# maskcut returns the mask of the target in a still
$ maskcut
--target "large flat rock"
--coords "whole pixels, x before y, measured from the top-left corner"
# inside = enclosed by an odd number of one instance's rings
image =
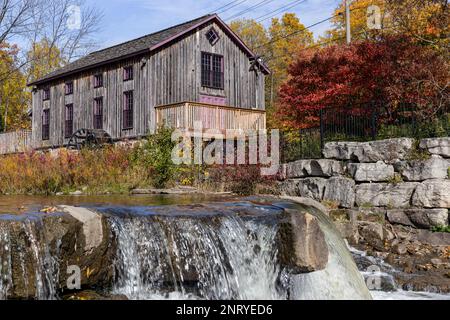
[[[360,162],[371,162],[384,161],[392,163],[398,160],[403,160],[407,158],[414,146],[414,139],[406,138],[399,138],[395,139],[391,139],[367,142],[334,142],[326,143],[323,152],[326,159],[349,160]]]
[[[419,183],[413,182],[407,182],[396,184],[380,183],[364,183],[356,186],[356,206],[368,206],[383,207],[400,208],[409,207],[411,204],[411,199],[414,192]]]
[[[400,172],[402,176],[405,181],[422,181],[430,179],[444,179],[448,177],[448,170],[450,166],[450,161],[434,154],[433,156],[426,160],[422,160],[402,161],[396,164],[396,169]]]
[[[353,207],[355,199],[355,181],[352,179],[340,176],[335,176],[328,179],[324,178],[315,177],[295,179],[289,179],[282,182],[280,187],[283,195],[303,197],[310,198],[317,201],[325,200],[335,202],[340,207],[349,208]]]
[[[420,148],[425,149],[432,154],[440,155],[447,158],[450,158],[450,137],[443,137],[441,138],[432,138],[422,139],[420,142]]]
[[[333,201],[337,203],[340,207],[349,208],[354,207],[355,197],[355,181],[352,179],[344,177],[332,177],[327,180],[324,193],[323,200]]]
[[[431,227],[446,226],[448,225],[448,209],[435,209],[413,208],[407,209],[391,209],[387,210],[387,217],[390,223],[394,224],[398,224],[420,228],[425,229],[430,229]]]
[[[342,174],[344,173],[342,162],[334,160],[325,159],[313,160],[301,160],[293,162],[286,164],[286,178],[290,179],[291,178],[316,177],[329,177]]]
[[[418,185],[412,200],[412,204],[417,207],[434,208],[450,208],[450,180],[446,179],[433,179],[431,180],[427,180],[423,182]]]
[[[355,181],[360,182],[382,182],[390,180],[394,175],[394,166],[386,164],[382,161],[379,161],[375,163],[349,163],[347,166],[349,172]]]

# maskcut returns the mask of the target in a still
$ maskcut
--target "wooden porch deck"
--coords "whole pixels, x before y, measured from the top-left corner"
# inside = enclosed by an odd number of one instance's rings
[[[157,127],[164,125],[173,128],[184,130],[190,132],[194,131],[194,123],[200,121],[204,130],[213,130],[224,134],[227,130],[231,131],[234,130],[238,131],[253,130],[266,130],[266,113],[264,110],[248,109],[226,106],[214,105],[195,102],[183,102],[174,104],[160,106],[156,107],[156,121]]]

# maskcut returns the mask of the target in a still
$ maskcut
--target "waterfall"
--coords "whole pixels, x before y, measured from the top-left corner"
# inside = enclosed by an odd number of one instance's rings
[[[291,298],[298,300],[315,300],[319,299],[332,300],[343,300],[370,299],[372,298],[368,290],[363,277],[358,270],[343,240],[337,235],[336,231],[330,230],[326,223],[321,223],[322,229],[325,233],[325,237],[329,250],[329,259],[327,267],[323,270],[292,276],[290,284],[291,290]]]
[[[203,217],[157,216],[134,214],[132,209],[128,208],[126,217],[114,214],[110,219],[117,242],[116,278],[115,293],[124,294],[132,299],[189,298],[220,299],[371,299],[371,296],[359,271],[348,249],[331,222],[323,213],[306,208],[317,216],[329,249],[329,262],[324,270],[297,275],[290,274],[288,270],[284,270],[277,264],[276,224],[264,223],[255,219],[245,219],[235,214]],[[304,207],[293,206],[301,211]],[[273,211],[278,207],[271,207]]]
[[[6,228],[0,224],[0,299],[6,299],[11,292],[13,284],[21,290],[22,295],[35,299],[42,300],[49,300],[57,298],[57,284],[59,276],[59,267],[57,255],[52,254],[43,233],[43,224],[41,219],[35,216],[31,216],[23,219],[12,217],[15,221],[14,228]],[[19,268],[13,270],[13,264]],[[3,220],[9,216],[2,216]]]
[[[6,299],[7,295],[13,284],[12,282],[11,257],[11,247],[9,234],[8,230],[5,230],[0,224],[0,300]]]
[[[185,206],[137,207],[127,206],[96,207],[92,209],[103,216],[109,236],[99,248],[100,255],[92,254],[102,272],[83,284],[83,289],[92,289],[108,298],[112,294],[126,295],[130,299],[234,299],[238,300],[315,299],[371,299],[370,294],[344,242],[327,216],[312,208],[285,202],[266,204],[244,201]],[[60,222],[62,215],[34,215],[10,216],[2,215],[0,219],[0,298],[56,299],[61,298],[65,274],[60,273],[60,266],[66,266],[69,261],[79,261],[84,248],[83,240],[78,241],[78,234],[84,232],[83,225],[66,218],[65,223]],[[301,274],[292,274],[289,266],[278,260],[288,246],[283,241],[290,241],[280,236],[284,230],[281,226],[286,222],[283,208],[295,209],[300,214],[306,211],[316,216],[328,247],[328,264],[324,270]]]
[[[282,299],[283,295],[276,286],[279,269],[275,261],[276,251],[274,240],[276,233],[276,227],[243,220],[235,216],[214,217],[209,219],[135,216],[126,218],[112,217],[111,221],[118,244],[118,251],[116,265],[116,283],[114,291],[128,296],[133,299],[149,299],[162,297],[220,299]]]

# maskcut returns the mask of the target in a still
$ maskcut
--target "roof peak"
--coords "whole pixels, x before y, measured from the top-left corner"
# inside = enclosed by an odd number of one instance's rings
[[[124,45],[131,42],[137,41],[141,39],[145,38],[167,31],[171,29],[180,27],[184,25],[192,23],[196,21],[200,21],[204,19],[209,18],[213,16],[218,16],[215,14],[207,14],[200,17],[171,26],[168,27],[139,37],[119,43],[112,46],[106,47],[102,49],[91,52],[89,55],[94,54],[120,46]]]

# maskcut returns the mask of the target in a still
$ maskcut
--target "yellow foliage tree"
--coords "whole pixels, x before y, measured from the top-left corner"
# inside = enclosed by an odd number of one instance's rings
[[[307,29],[305,27],[294,13],[285,13],[281,19],[274,18],[269,28],[270,42],[269,46],[270,54],[268,60],[268,64],[272,72],[271,77],[267,78],[269,83],[266,87],[266,100],[268,103],[268,123],[269,127],[278,127],[274,120],[273,113],[276,112],[275,107],[278,100],[278,92],[281,85],[288,78],[288,68],[295,59],[299,51],[313,44],[314,42],[313,33]]]
[[[396,31],[409,35],[416,39],[423,44],[430,45],[448,54],[450,18],[448,4],[448,0],[386,0],[387,4],[387,9],[391,17],[392,23]]]
[[[448,45],[449,33],[449,24],[450,20],[447,10],[447,0],[353,0],[350,5],[351,15],[351,26],[352,38],[356,40],[368,40],[375,39],[384,33],[391,34],[399,33],[411,36],[422,42],[442,48]],[[326,33],[325,38],[332,40],[333,43],[341,43],[345,42],[345,4],[342,0],[334,12],[334,18],[331,20],[333,24],[333,28]],[[380,13],[380,17],[381,29],[373,29],[369,27],[368,21],[373,13],[367,9],[372,6],[379,7]]]
[[[286,13],[280,18],[273,18],[269,30],[266,30],[262,24],[250,19],[242,19],[231,22],[230,26],[256,54],[261,55],[266,63],[269,67],[272,73],[266,80],[266,108],[268,115],[268,128],[277,126],[273,119],[274,106],[278,98],[278,90],[280,86],[287,78],[287,71],[289,66],[294,60],[299,50],[309,46],[314,43],[313,33],[308,30],[300,21],[295,13]]]
[[[261,46],[269,41],[269,38],[265,29],[263,25],[251,19],[238,19],[240,20],[235,20],[230,23],[230,27],[244,42],[251,50],[257,54],[262,55],[267,55],[269,51],[265,46]]]
[[[11,46],[5,43],[0,45],[0,73],[1,77],[0,82],[0,131],[13,131],[19,129],[30,128],[30,122],[27,113],[30,94],[26,89],[26,78],[18,66],[18,50],[16,46]]]
[[[28,82],[34,81],[59,68],[65,63],[64,59],[62,57],[61,52],[54,44],[50,43],[47,39],[44,39],[39,42],[33,44],[31,49],[27,54],[29,63],[29,67],[27,71]]]
[[[379,34],[388,28],[389,22],[389,16],[386,11],[385,0],[355,0],[350,3],[350,20],[352,39],[357,40],[368,40],[376,38]],[[331,21],[333,25],[333,29],[326,31],[325,38],[330,40],[334,43],[345,43],[346,39],[345,34],[346,33],[345,29],[346,25],[345,18],[345,3],[343,0],[335,10]],[[380,16],[381,30],[370,28],[368,24],[368,8],[372,6],[377,6],[380,11]]]

